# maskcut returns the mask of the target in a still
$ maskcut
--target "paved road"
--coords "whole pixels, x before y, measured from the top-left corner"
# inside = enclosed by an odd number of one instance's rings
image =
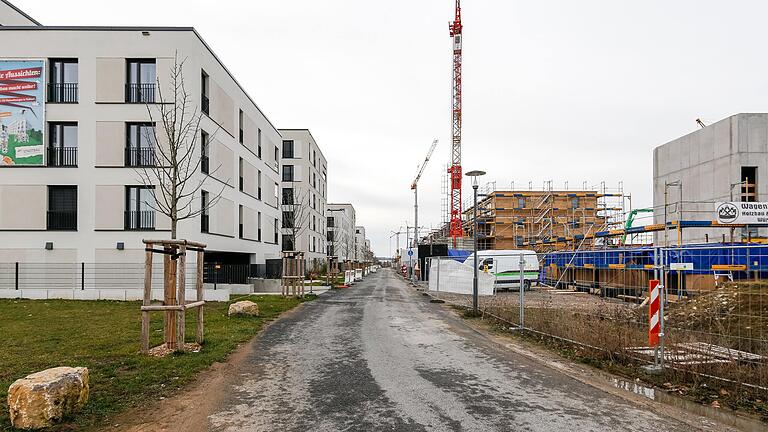
[[[209,420],[210,430],[229,431],[635,431],[687,431],[692,429],[674,420],[661,418],[627,402],[500,348],[466,327],[438,305],[428,303],[389,271],[380,271],[353,288],[329,293],[310,303],[297,313],[272,325],[262,334],[241,371],[232,371],[235,378],[229,394]]]

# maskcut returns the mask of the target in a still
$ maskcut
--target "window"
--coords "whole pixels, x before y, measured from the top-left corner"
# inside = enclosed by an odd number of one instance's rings
[[[209,193],[203,189],[201,192],[201,233],[209,233]]]
[[[291,235],[284,234],[282,237],[282,251],[293,251],[294,249],[294,244],[293,239]]]
[[[51,59],[50,64],[50,80],[48,90],[48,101],[55,103],[78,103],[78,59]]]
[[[127,131],[125,155],[125,167],[143,167],[155,165],[155,127],[153,123],[142,122],[138,123],[127,123]]]
[[[260,170],[259,170],[257,174],[257,199],[260,200],[262,199],[262,174]]]
[[[68,122],[66,123],[49,123],[49,143],[47,151],[47,166],[60,167],[77,167],[78,131],[77,123]]]
[[[243,159],[241,158],[239,158],[239,190],[242,191],[243,191]]]
[[[244,114],[242,110],[239,110],[239,116],[238,120],[239,128],[239,143],[243,145],[244,139],[244,133],[243,129],[244,119]]]
[[[257,219],[257,241],[261,242],[262,238],[262,216],[261,212],[258,212]]]
[[[285,158],[294,158],[294,141],[292,140],[286,140],[282,141],[283,148],[282,157]]]
[[[48,196],[47,227],[48,230],[77,230],[77,186],[48,186]]]
[[[274,244],[278,244],[278,237],[279,223],[278,219],[274,219],[274,234]]]
[[[209,174],[210,165],[209,160],[209,135],[205,131],[201,131],[201,173]]]
[[[327,239],[329,242],[333,242],[334,240],[334,232],[332,231],[327,231]]]
[[[283,188],[282,191],[282,204],[285,205],[294,205],[294,197],[293,188]]]
[[[313,231],[317,231],[316,222],[316,218],[313,214],[312,219],[312,229]]]
[[[518,200],[518,208],[525,208],[526,206],[526,198],[524,197],[519,197]]]
[[[572,200],[571,205],[572,203],[572,208],[575,209],[579,208],[580,200],[580,198],[578,197],[573,197]]]
[[[277,172],[279,169],[279,150],[277,146],[275,146],[274,149],[274,167]]]
[[[292,165],[283,165],[282,181],[286,182],[290,182],[294,181],[294,166]]]
[[[243,205],[239,205],[238,221],[239,231],[239,238],[243,239],[243,214],[244,208],[243,210]]]
[[[274,183],[274,200],[276,208],[280,203],[278,193],[279,195],[279,187],[277,183]]]
[[[127,230],[155,230],[154,194],[153,187],[149,186],[126,186],[126,198],[125,223],[124,228]]]
[[[283,211],[282,214],[282,228],[290,229],[295,228],[295,213],[292,211]]]
[[[257,152],[257,156],[260,160],[262,157],[262,138],[261,129],[257,129],[257,147],[258,145]]]
[[[314,172],[312,172],[312,184],[313,188],[317,188],[316,183],[316,173]]]
[[[327,226],[328,228],[332,228],[335,227],[335,222],[334,217],[329,216],[328,218],[327,216]]]
[[[130,59],[126,61],[127,67],[127,72],[126,76],[127,80],[126,87],[125,101],[129,103],[155,103],[156,71],[156,63],[155,59]]]
[[[201,70],[201,108],[200,106],[201,111],[207,115],[209,115],[209,107],[210,103],[209,98],[209,77],[207,73]]]
[[[316,169],[317,168],[316,163],[316,152],[317,151],[313,150],[313,165]]]
[[[313,193],[311,193],[312,201],[312,209],[316,210],[316,195]]]

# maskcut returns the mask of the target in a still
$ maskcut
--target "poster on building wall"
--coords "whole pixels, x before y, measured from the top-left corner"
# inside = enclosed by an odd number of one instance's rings
[[[715,205],[717,220],[719,224],[740,225],[768,225],[768,202],[717,202]]]
[[[45,64],[43,60],[27,61],[0,60],[0,165],[16,165],[21,166],[44,165],[44,144],[45,82]]]

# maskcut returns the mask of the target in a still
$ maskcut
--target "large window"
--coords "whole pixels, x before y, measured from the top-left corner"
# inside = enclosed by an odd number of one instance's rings
[[[239,123],[239,143],[242,144],[244,143],[244,114],[242,110],[239,110],[238,125]]]
[[[239,164],[238,168],[239,172],[239,191],[243,191],[244,189],[244,168],[243,164],[244,162],[242,158],[239,158]]]
[[[244,210],[243,205],[239,205],[238,219],[239,233],[239,238],[243,239],[244,229],[244,222],[243,224],[244,218]]]
[[[293,188],[283,188],[282,191],[282,204],[285,205],[294,205],[294,192]]]
[[[71,122],[53,122],[49,124],[49,143],[47,151],[47,165],[55,167],[77,167],[78,136],[78,130],[77,123]]]
[[[290,182],[294,181],[294,166],[292,165],[284,165],[283,168],[282,177],[282,181],[286,182]]]
[[[54,103],[78,103],[78,59],[50,59],[50,80],[48,90],[48,101]]]
[[[126,102],[131,103],[155,103],[156,71],[156,59],[128,59],[127,63]]]
[[[258,144],[257,155],[260,160],[262,157],[262,136],[261,129],[257,129],[257,146]]]
[[[282,218],[283,222],[282,224],[282,228],[291,229],[295,227],[295,215],[293,211],[283,211],[282,214]]]
[[[294,141],[292,140],[283,140],[282,143],[283,148],[282,151],[283,158],[294,158]]]
[[[48,195],[47,230],[77,230],[77,186],[48,186]]]
[[[210,103],[209,98],[209,76],[205,71],[201,71],[201,108],[200,106],[201,111],[207,115],[209,114],[209,107]]]
[[[155,165],[155,129],[154,123],[140,122],[126,124],[126,133],[125,166],[130,167],[142,167]]]
[[[155,230],[154,191],[152,186],[126,186],[125,230]]]
[[[330,228],[334,228],[335,226],[335,221],[334,217],[330,216],[328,216],[327,219],[327,227]]]
[[[294,251],[294,247],[293,236],[289,235],[283,235],[282,238],[282,251]]]

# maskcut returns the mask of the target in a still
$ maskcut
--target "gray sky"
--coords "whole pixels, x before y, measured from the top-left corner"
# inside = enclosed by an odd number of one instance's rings
[[[624,1],[556,0],[520,1],[465,0],[463,4],[464,36],[464,113],[463,164],[466,170],[483,169],[500,184],[552,181],[558,189],[568,180],[571,188],[604,180],[613,187],[622,179],[635,207],[652,205],[652,148],[696,129],[695,118],[701,118],[708,124],[737,112],[766,112],[768,57],[763,49],[768,36],[768,3],[763,1],[665,0]],[[420,183],[420,222],[435,227],[440,220],[440,185],[442,169],[449,159],[450,126],[451,46],[447,25],[453,14],[453,0],[281,0],[232,1],[134,0],[117,8],[96,1],[11,0],[45,25],[152,25],[195,26],[274,124],[282,128],[310,128],[329,161],[329,201],[354,203],[359,224],[365,225],[376,255],[388,255],[390,231],[413,220],[413,197],[409,186],[434,137],[441,141]]]

